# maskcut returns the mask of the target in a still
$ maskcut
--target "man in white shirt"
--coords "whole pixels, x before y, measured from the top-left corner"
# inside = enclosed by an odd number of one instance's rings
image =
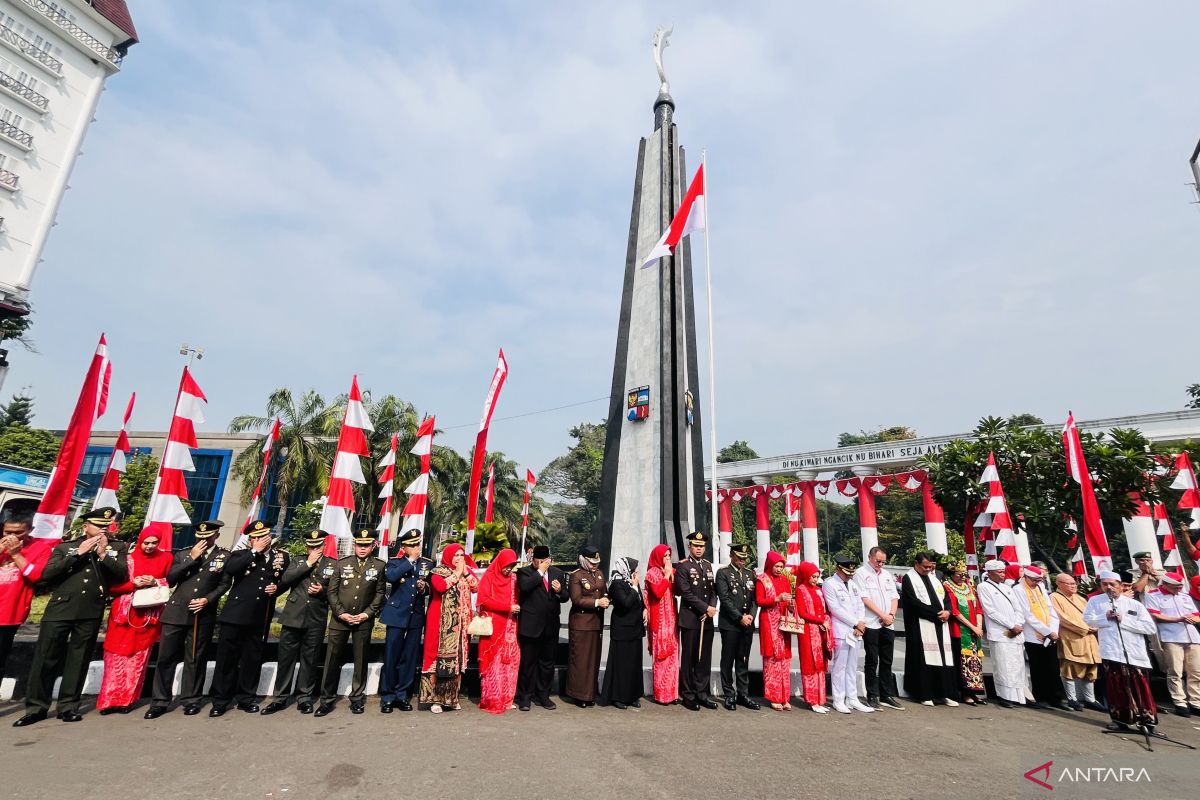
[[[1200,712],[1200,634],[1195,626],[1200,620],[1194,600],[1183,591],[1184,575],[1172,572],[1161,576],[1159,590],[1147,592],[1144,604],[1157,626],[1166,668],[1168,689],[1178,715],[1188,717],[1194,712]]]
[[[1023,633],[1024,617],[1016,604],[1013,587],[1005,582],[1006,562],[993,558],[984,564],[986,575],[977,588],[977,594],[985,616],[985,632],[990,648],[993,665],[993,677],[999,705],[1004,708],[1011,708],[1015,705],[1024,705],[1026,676]]]
[[[1021,582],[1013,587],[1014,601],[1023,618],[1023,635],[1034,702],[1031,707],[1043,709],[1053,706],[1066,711],[1074,710],[1066,701],[1059,673],[1057,646],[1060,622],[1058,613],[1045,590],[1043,582],[1046,573],[1035,565],[1023,569]]]
[[[897,585],[891,574],[884,569],[888,556],[882,548],[877,546],[870,549],[865,567],[856,571],[853,579],[860,589],[865,612],[866,627],[863,638],[865,656],[864,671],[868,705],[875,709],[886,707],[898,710],[903,708],[895,699],[898,693],[895,676],[892,670],[895,634],[894,625],[899,599]]]
[[[1121,578],[1117,573],[1105,571],[1098,574],[1102,593],[1090,599],[1084,611],[1084,618],[1088,625],[1098,629],[1102,661],[1105,667],[1106,698],[1112,722],[1107,726],[1113,730],[1127,730],[1136,725],[1152,729],[1157,725],[1157,709],[1152,695],[1148,676],[1151,665],[1145,638],[1155,631],[1155,623],[1141,603],[1123,593]]]
[[[873,708],[860,702],[857,695],[857,658],[866,626],[865,609],[859,587],[852,579],[858,565],[857,559],[839,555],[835,560],[837,567],[835,574],[824,582],[823,589],[826,607],[832,620],[833,654],[830,668],[834,710],[847,715],[853,709],[865,713],[874,712]]]

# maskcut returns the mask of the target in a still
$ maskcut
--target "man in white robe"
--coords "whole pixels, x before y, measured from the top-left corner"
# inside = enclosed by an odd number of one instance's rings
[[[1102,593],[1090,598],[1084,612],[1084,618],[1089,626],[1097,628],[1102,661],[1105,669],[1106,698],[1112,720],[1108,727],[1114,730],[1140,726],[1152,729],[1157,725],[1157,708],[1151,693],[1149,678],[1150,663],[1146,638],[1155,632],[1156,625],[1148,611],[1140,602],[1123,594],[1120,576],[1112,572],[1102,572],[1098,574]]]
[[[1023,633],[1024,617],[1016,603],[1012,586],[1005,582],[1005,562],[994,559],[986,562],[984,568],[986,575],[977,588],[977,594],[985,614],[985,633],[989,644],[993,670],[993,677],[999,705],[1004,708],[1025,704],[1026,671]]]
[[[844,714],[851,714],[851,709],[866,713],[874,712],[874,708],[860,702],[857,695],[858,675],[858,654],[862,649],[863,637],[866,626],[865,610],[859,585],[851,579],[858,565],[858,560],[839,555],[835,560],[837,567],[835,574],[824,582],[822,587],[826,606],[832,620],[833,652],[830,668],[834,710]]]
[[[1024,567],[1021,582],[1013,586],[1014,602],[1023,619],[1023,635],[1034,702],[1031,707],[1042,709],[1053,706],[1066,711],[1074,710],[1066,701],[1059,673],[1057,645],[1060,623],[1059,616],[1044,587],[1045,572],[1035,566]]]

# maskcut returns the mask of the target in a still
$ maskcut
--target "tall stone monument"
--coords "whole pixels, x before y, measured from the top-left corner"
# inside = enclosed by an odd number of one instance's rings
[[[690,242],[685,238],[673,254],[643,269],[639,265],[670,223],[690,180],[673,115],[675,108],[661,59],[671,29],[658,29],[654,50],[661,86],[654,104],[654,130],[639,142],[632,211],[607,426],[597,543],[608,563],[625,555],[638,559],[644,572],[649,551],[660,542],[670,545],[677,556],[684,552],[684,537],[693,530],[709,530],[704,493],[703,460]]]

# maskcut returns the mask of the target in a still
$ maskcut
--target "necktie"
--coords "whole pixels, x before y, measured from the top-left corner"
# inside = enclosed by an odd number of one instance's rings
[[[548,579],[548,575],[543,575],[543,581],[545,589],[549,592],[550,588]]]

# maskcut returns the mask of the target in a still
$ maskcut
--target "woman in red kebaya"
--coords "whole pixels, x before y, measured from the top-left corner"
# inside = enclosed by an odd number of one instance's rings
[[[648,558],[644,592],[650,623],[647,638],[648,649],[653,658],[652,665],[652,681],[655,701],[662,704],[678,702],[679,647],[677,638],[675,601],[672,587],[674,575],[670,548],[663,543],[653,549]]]
[[[804,699],[815,713],[826,713],[827,687],[826,677],[828,660],[832,647],[829,616],[825,607],[823,595],[817,584],[820,577],[820,568],[810,562],[803,562],[799,565],[795,607],[798,615],[805,623],[803,632],[799,635],[798,642]]]
[[[490,615],[492,622],[492,636],[480,637],[478,650],[480,665],[481,695],[479,708],[490,713],[501,714],[514,706],[520,659],[516,616],[520,609],[517,600],[516,578],[513,573],[517,562],[516,552],[506,547],[499,552],[480,580],[477,596],[478,609]]]
[[[790,668],[792,656],[791,645],[791,634],[781,631],[781,623],[793,599],[790,582],[785,573],[785,559],[779,552],[772,550],[766,556],[764,572],[759,575],[756,585],[756,602],[761,607],[759,633],[763,667],[764,696],[774,710],[784,711],[792,709],[789,702],[791,683]]]

